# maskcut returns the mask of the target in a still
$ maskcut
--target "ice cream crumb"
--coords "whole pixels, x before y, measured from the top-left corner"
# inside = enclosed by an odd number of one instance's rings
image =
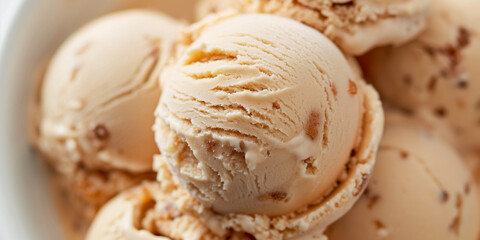
[[[337,97],[338,91],[336,85],[333,83],[331,83],[331,85],[332,93],[333,93],[335,97]]]
[[[447,193],[444,189],[442,192],[441,190],[440,197],[441,201],[445,203],[446,202],[448,201],[449,197],[448,191]]]
[[[281,201],[286,200],[287,196],[287,193],[283,192],[271,192],[273,193],[264,194],[259,197],[259,200],[262,201],[267,201],[271,200],[276,201]]]
[[[445,108],[441,107],[439,107],[434,110],[435,114],[439,117],[445,117],[447,113],[446,112]]]
[[[468,88],[468,78],[465,74],[461,74],[457,82],[457,87],[461,89],[465,89]]]
[[[110,134],[107,128],[102,124],[98,124],[93,130],[93,135],[94,135],[96,139],[101,140],[106,140],[108,139]]]
[[[468,182],[465,184],[464,191],[467,196],[469,194],[471,189],[470,188],[470,183]]]
[[[311,175],[317,174],[316,173],[318,169],[314,164],[315,161],[314,160],[312,157],[310,157],[302,161],[305,166],[305,173]]]
[[[469,45],[470,43],[470,34],[468,30],[464,27],[460,27],[458,30],[458,34],[457,43],[458,47],[463,48]]]
[[[370,209],[380,200],[380,196],[376,194],[371,197],[370,198],[368,205],[369,210]]]
[[[462,200],[462,196],[459,194],[457,194],[457,198],[455,207],[457,212],[456,215],[450,225],[450,228],[458,237],[460,233],[461,220],[462,216],[462,207],[463,203]]]
[[[385,225],[380,221],[379,220],[375,220],[374,223],[377,230],[377,235],[382,238],[384,238],[388,236],[389,234],[388,230],[387,230]]]
[[[413,80],[411,75],[407,74],[403,76],[403,82],[406,84],[404,85],[410,86],[412,84]]]
[[[432,92],[435,91],[437,85],[438,79],[436,76],[432,76],[430,79],[429,83],[428,84],[428,90]]]
[[[310,113],[309,118],[307,122],[307,124],[305,128],[305,133],[306,131],[307,136],[309,136],[312,141],[315,140],[318,135],[319,132],[318,127],[320,125],[321,121],[320,117],[321,117],[319,113],[315,111],[314,111]]]
[[[348,92],[352,95],[356,95],[358,91],[357,86],[353,81],[349,79],[349,85]]]

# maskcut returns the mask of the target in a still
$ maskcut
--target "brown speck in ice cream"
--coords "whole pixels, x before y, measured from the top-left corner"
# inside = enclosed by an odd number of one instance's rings
[[[270,195],[273,200],[280,201],[286,199],[287,195],[285,192],[272,192],[274,193],[270,193]]]
[[[246,151],[246,146],[244,142],[245,141],[241,141],[239,145],[241,151],[244,152]]]
[[[380,200],[380,196],[378,195],[372,195],[374,196],[370,197],[368,204],[368,208],[370,209]]]
[[[441,107],[439,107],[435,109],[434,112],[438,117],[445,117],[447,113],[446,112],[445,108]]]
[[[467,78],[463,76],[464,77],[460,77],[457,82],[457,87],[461,89],[465,89],[468,88],[468,80]]]
[[[351,0],[347,1],[337,2],[334,2],[332,3],[332,7],[351,7],[355,5],[355,1]]]
[[[280,107],[279,103],[275,101],[275,102],[272,103],[272,108],[275,109],[280,109]]]
[[[314,111],[312,112],[311,112],[308,118],[307,123],[305,127],[305,130],[306,134],[312,141],[315,140],[319,133],[318,125],[319,126],[321,122],[320,115],[321,114],[315,111]]]
[[[227,237],[226,236],[226,240],[239,240],[237,239],[246,240],[256,240],[256,238],[252,235],[248,233],[238,232],[233,232],[233,230],[229,230],[231,231]]]
[[[96,139],[101,140],[103,141],[108,139],[110,135],[110,134],[107,128],[102,124],[97,124],[99,125],[96,125],[92,132],[92,134]]]
[[[443,54],[449,59],[450,65],[450,70],[451,72],[455,72],[459,63],[460,63],[460,56],[459,49],[451,45],[447,45],[442,51]]]
[[[459,236],[460,231],[462,208],[462,197],[459,195],[457,195],[457,200],[455,205],[457,213],[456,214],[450,225],[450,229],[458,236]]]
[[[441,74],[439,75],[443,78],[447,78],[448,76],[448,70],[444,69],[442,69],[439,74]]]
[[[403,76],[403,81],[405,85],[410,86],[412,84],[413,80],[412,81],[412,76],[408,74],[407,74]]]
[[[370,194],[370,189],[368,186],[364,191],[364,195],[367,196],[371,195]]]
[[[438,80],[437,77],[433,76],[432,76],[429,81],[428,86],[428,90],[431,91],[435,91]]]
[[[355,157],[356,155],[356,150],[354,149],[352,149],[350,155],[350,157]]]
[[[309,175],[313,175],[316,174],[317,170],[318,170],[316,166],[314,165],[314,161],[313,157],[309,157],[309,158],[302,160],[302,162],[305,166],[305,173]]]
[[[352,95],[356,95],[358,91],[356,83],[349,79],[349,85],[348,92]]]
[[[375,227],[378,229],[383,229],[387,228],[385,226],[385,224],[382,224],[384,223],[378,220],[374,220]]]
[[[448,192],[447,192],[443,190],[440,192],[440,196],[441,202],[445,202],[444,203],[448,201],[449,197],[449,196]]]
[[[468,182],[465,184],[464,191],[467,196],[469,194],[471,189],[470,190],[471,186],[470,188],[470,183]]]
[[[335,97],[337,96],[338,92],[336,85],[333,83],[331,83],[331,88],[332,92]]]
[[[469,31],[465,28],[464,27],[460,27],[458,30],[457,45],[459,48],[463,48],[468,46],[470,43],[470,35]]]
[[[423,48],[426,53],[432,57],[435,56],[435,49],[429,46],[424,46]]]
[[[214,152],[216,146],[216,142],[213,139],[209,138],[205,141],[205,143],[207,151],[211,153]]]
[[[260,201],[282,201],[286,199],[287,197],[287,193],[278,191],[274,192],[273,192],[261,195],[259,198]]]
[[[409,156],[408,152],[404,151],[401,151],[400,154],[401,158],[405,160],[405,158],[406,160]]]

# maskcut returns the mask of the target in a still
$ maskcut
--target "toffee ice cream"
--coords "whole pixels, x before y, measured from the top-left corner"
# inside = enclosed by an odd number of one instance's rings
[[[66,40],[56,52],[49,65],[41,88],[39,101],[34,103],[38,111],[33,120],[37,130],[32,140],[42,156],[46,159],[59,176],[59,181],[71,201],[73,210],[88,220],[93,218],[95,212],[101,205],[118,192],[152,176],[152,163],[153,155],[158,152],[151,127],[154,121],[153,112],[161,92],[158,79],[159,74],[164,65],[174,40],[182,25],[169,17],[158,13],[141,10],[131,10],[107,15],[91,22],[76,32]]]
[[[274,14],[291,18],[316,28],[337,44],[342,50],[350,54],[360,55],[375,47],[392,44],[401,45],[416,37],[425,27],[425,20],[429,12],[430,1],[426,0],[201,0],[197,9],[199,17],[203,17],[207,14],[229,9],[233,9],[242,13],[261,13]]]
[[[478,200],[475,182],[459,155],[453,147],[435,135],[422,123],[411,119],[396,112],[387,112],[385,132],[377,157],[374,174],[364,194],[350,211],[337,222],[332,225],[327,232],[328,239],[339,240],[363,239],[367,240],[384,239],[398,240],[407,239],[434,239],[443,240],[452,239],[473,240],[478,239],[478,233],[480,225],[478,211]]]
[[[222,14],[208,18],[188,28],[182,36],[176,57],[164,71],[161,77],[166,84],[156,111],[156,123],[154,127],[157,143],[173,174],[184,188],[201,204],[221,214],[260,215],[268,219],[283,218],[295,231],[289,231],[267,227],[265,234],[251,229],[250,233],[263,240],[267,234],[277,237],[291,237],[315,225],[326,226],[346,212],[362,192],[373,166],[377,146],[383,127],[383,113],[375,91],[364,83],[359,75],[353,60],[348,60],[331,41],[312,28],[289,19],[270,15],[253,14],[249,15]],[[300,220],[294,216],[301,212],[307,220]],[[244,226],[236,226],[240,232]]]
[[[480,151],[480,70],[478,63],[480,59],[480,24],[480,16],[478,12],[480,2],[473,0],[437,0],[432,2],[432,11],[428,18],[426,31],[421,34],[416,40],[404,46],[379,48],[368,53],[361,61],[367,80],[372,82],[380,93],[383,99],[399,107],[418,112],[424,111],[434,114],[448,122],[457,136],[456,147],[463,152],[474,151]]]

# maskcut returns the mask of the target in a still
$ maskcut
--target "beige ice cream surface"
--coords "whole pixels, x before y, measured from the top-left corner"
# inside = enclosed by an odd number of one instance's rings
[[[162,240],[166,239],[185,240],[252,240],[292,239],[296,240],[313,239],[325,239],[323,233],[325,218],[330,218],[333,210],[336,214],[335,208],[344,206],[344,199],[354,191],[358,191],[365,182],[359,182],[362,178],[358,167],[353,168],[361,178],[350,177],[342,184],[337,194],[332,194],[329,199],[317,204],[312,205],[309,209],[278,217],[270,217],[263,215],[219,214],[204,206],[191,196],[174,177],[170,171],[163,157],[156,156],[154,167],[158,174],[157,182],[145,183],[134,189],[125,192],[118,196],[103,207],[92,224],[87,235],[87,240],[103,239],[108,240]],[[296,236],[312,228],[312,226],[316,226],[317,233],[306,238]],[[324,218],[318,222],[317,218]]]
[[[83,239],[89,225],[94,218],[99,209],[110,199],[120,192],[135,186],[148,179],[152,180],[155,179],[154,173],[135,174],[119,171],[109,171],[107,172],[83,169],[76,169],[72,176],[59,174],[54,173],[52,179],[54,190],[57,196],[57,205],[59,210],[62,222],[67,233],[78,237],[74,239]]]
[[[81,165],[97,169],[116,169],[134,172],[143,172],[151,170],[152,156],[157,152],[151,127],[154,121],[152,114],[161,92],[158,83],[159,74],[171,49],[171,45],[182,25],[163,15],[152,12],[132,10],[108,15],[94,21],[85,26],[72,35],[57,51],[50,64],[43,82],[40,104],[41,111],[39,131],[36,144],[42,153],[62,172],[71,171],[72,166]]]
[[[185,31],[179,44],[177,56],[161,75],[166,84],[156,114],[155,130],[157,143],[173,174],[187,191],[206,208],[210,208],[218,214],[197,213],[214,230],[214,223],[220,224],[224,230],[230,228],[240,232],[247,232],[260,239],[276,239],[292,237],[314,226],[326,226],[346,212],[362,192],[374,163],[376,149],[383,127],[383,114],[376,92],[364,83],[355,68],[330,40],[314,29],[290,19],[263,14],[239,15],[221,14],[195,24]]]
[[[326,232],[330,240],[364,240],[386,239],[397,240],[410,239],[415,240],[434,239],[441,240],[454,239],[471,240],[478,239],[479,224],[477,192],[475,183],[457,152],[452,147],[425,128],[423,123],[412,124],[412,120],[397,113],[387,113],[387,118],[385,132],[377,157],[377,161],[372,178],[364,194],[352,209],[343,217],[329,228]]]
[[[80,29],[67,39],[59,48],[47,68],[32,111],[31,122],[33,126],[32,142],[53,169],[66,203],[75,219],[76,228],[81,230],[92,220],[97,210],[107,201],[119,192],[135,185],[145,179],[153,179],[152,163],[153,155],[158,152],[154,139],[152,128],[154,121],[153,113],[161,93],[159,85],[159,74],[165,63],[173,42],[183,25],[161,14],[143,10],[132,10],[107,15],[93,21]]]
[[[289,19],[270,15],[253,14],[233,16],[225,15],[203,21],[189,28],[184,35],[179,56],[163,73],[162,78],[168,82],[156,112],[157,120],[155,128],[157,143],[174,173],[185,187],[202,203],[222,213],[261,213],[273,216],[293,211],[321,199],[334,189],[336,182],[345,171],[352,152],[362,140],[362,127],[368,88],[352,70],[343,54],[324,36],[312,28]],[[381,125],[371,131],[381,132]]]
[[[480,148],[480,70],[479,66],[480,56],[480,16],[478,12],[480,2],[475,0],[437,0],[432,2],[432,12],[428,19],[426,31],[416,40],[404,46],[380,48],[369,53],[360,59],[367,79],[375,85],[383,99],[400,107],[419,112],[423,111],[435,114],[449,123],[457,136],[457,142],[456,147],[464,151],[475,151]]]
[[[145,183],[133,189],[127,191],[119,195],[104,206],[97,216],[87,234],[86,240],[95,240],[99,239],[110,240],[165,240],[169,239],[184,240],[220,240],[224,239],[239,240],[250,240],[249,235],[244,233],[230,231],[224,236],[218,235],[212,231],[203,223],[201,219],[180,207],[201,207],[179,184],[174,181],[171,174],[167,169],[164,161],[159,169],[160,175],[164,181]]]
[[[425,27],[425,20],[430,4],[428,0],[302,0],[201,0],[198,9],[198,15],[202,17],[210,13],[228,9],[233,9],[245,13],[262,13],[277,14],[282,16],[289,17],[307,24],[317,29],[333,40],[340,48],[350,54],[359,55],[375,47],[392,44],[397,45],[403,44],[417,35]]]

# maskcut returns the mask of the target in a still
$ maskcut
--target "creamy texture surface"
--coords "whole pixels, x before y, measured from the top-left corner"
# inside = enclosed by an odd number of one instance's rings
[[[172,43],[183,25],[162,14],[143,10],[132,10],[107,15],[92,21],[69,37],[59,48],[50,62],[41,79],[34,95],[31,112],[31,141],[39,151],[39,155],[46,160],[54,171],[54,178],[61,192],[62,199],[69,207],[69,213],[74,221],[74,227],[81,235],[100,207],[119,192],[140,183],[146,179],[154,179],[152,168],[153,155],[158,152],[151,127],[154,121],[153,112],[161,92],[158,81],[159,73],[171,51]]]
[[[118,169],[133,172],[151,171],[152,156],[157,152],[151,127],[155,118],[152,114],[161,92],[158,83],[158,76],[170,51],[171,44],[182,25],[163,15],[147,11],[136,11],[132,10],[105,16],[85,26],[69,38],[59,49],[53,58],[46,73],[41,92],[40,107],[40,125],[36,144],[43,155],[54,164],[57,170],[67,173],[79,164],[95,169]]]
[[[452,147],[423,127],[423,123],[412,124],[412,119],[398,113],[387,113],[387,118],[385,132],[377,157],[377,161],[372,178],[364,194],[352,209],[343,217],[329,228],[326,232],[330,240],[366,239],[364,240],[387,239],[397,240],[406,239],[452,239],[473,240],[478,238],[479,223],[477,190],[475,182],[464,165],[459,155]]]
[[[157,183],[146,183],[134,189],[124,192],[104,206],[97,216],[91,227],[86,240],[102,239],[131,240],[175,239],[182,240],[228,240],[250,240],[293,239],[297,240],[312,239],[324,239],[323,230],[347,211],[366,186],[369,175],[373,166],[373,158],[368,160],[364,158],[372,155],[376,148],[375,144],[364,143],[364,147],[358,154],[358,160],[356,164],[352,164],[343,181],[332,194],[322,201],[292,213],[276,217],[271,217],[260,214],[249,215],[241,214],[219,214],[206,207],[193,198],[173,176],[162,156],[156,156],[154,163],[154,169],[158,172]],[[383,115],[376,114],[368,118],[364,130],[369,130],[381,122]],[[372,132],[365,135],[368,140],[379,141],[379,135]],[[377,102],[370,109],[373,113],[381,107]]]
[[[210,230],[200,217],[194,214],[189,207],[204,208],[189,195],[173,178],[164,161],[158,155],[157,160],[157,168],[160,182],[146,182],[133,189],[126,191],[109,202],[99,213],[88,232],[86,240],[95,240],[99,239],[112,240],[165,240],[169,239],[188,240],[219,240],[223,239],[238,240],[250,240],[250,235],[245,233],[229,231],[223,231],[224,234],[218,234],[221,229]]]
[[[157,142],[173,172],[184,186],[202,203],[222,213],[260,213],[274,216],[290,212],[319,200],[331,192],[350,159],[351,151],[358,147],[361,134],[365,88],[359,75],[355,75],[343,54],[324,36],[312,28],[292,20],[271,15],[254,15],[223,16],[206,20],[190,27],[183,36],[180,51],[174,63],[165,70],[161,78],[167,83],[156,112],[157,120],[155,128]]]
[[[423,30],[430,3],[428,0],[303,0],[201,0],[197,11],[200,18],[210,13],[230,9],[234,9],[243,13],[264,13],[275,14],[295,19],[311,26],[319,30],[334,41],[340,48],[350,54],[359,55],[375,47],[392,44],[399,45],[409,41]]]
[[[404,46],[396,48],[391,47],[376,49],[360,59],[365,72],[366,78],[374,84],[384,99],[400,107],[416,111],[426,111],[446,120],[450,124],[457,136],[457,147],[464,151],[474,151],[480,148],[480,70],[478,63],[480,59],[480,16],[478,12],[480,2],[473,0],[438,0],[432,2],[432,11],[428,19],[426,31],[416,40]]]
[[[222,14],[208,18],[186,30],[178,47],[176,57],[162,75],[165,85],[156,114],[156,141],[174,176],[195,201],[190,205],[176,206],[186,212],[191,212],[219,236],[225,236],[230,230],[249,233],[257,239],[286,239],[296,237],[313,228],[324,228],[348,211],[364,190],[370,176],[383,127],[383,112],[375,90],[362,81],[354,61],[344,56],[328,39],[312,28],[287,18],[261,14],[243,15]],[[159,182],[171,181],[160,176]]]

